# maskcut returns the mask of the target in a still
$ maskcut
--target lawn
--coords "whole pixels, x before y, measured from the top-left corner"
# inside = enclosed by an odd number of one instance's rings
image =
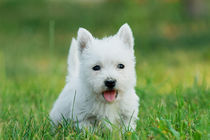
[[[0,139],[108,139],[210,139],[210,46],[210,31],[208,30],[210,18],[204,17],[197,19],[192,19],[185,15],[181,2],[177,1],[170,2],[164,1],[155,4],[155,1],[135,2],[130,2],[124,1],[118,4],[120,2],[96,3],[84,3],[80,4],[76,3],[50,1],[28,2],[23,0],[19,2],[13,1],[7,1],[0,2],[0,110]],[[88,130],[82,131],[67,123],[55,130],[51,126],[48,114],[54,102],[65,84],[66,68],[66,61],[70,42],[72,37],[76,37],[77,31],[80,26],[85,27],[97,37],[102,37],[106,35],[114,34],[124,22],[128,22],[133,30],[135,39],[135,45],[137,80],[136,92],[140,98],[139,119],[136,131],[132,132],[127,132],[120,134],[120,130],[116,129],[112,131]]]

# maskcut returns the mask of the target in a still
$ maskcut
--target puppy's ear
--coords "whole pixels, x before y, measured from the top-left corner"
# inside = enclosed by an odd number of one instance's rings
[[[90,43],[93,39],[93,37],[89,31],[83,28],[79,28],[78,33],[77,39],[79,47],[80,52],[81,52],[85,49],[83,48],[86,48],[88,43]]]
[[[130,47],[128,48],[133,48],[134,42],[134,40],[131,28],[130,27],[126,22],[125,24],[121,26],[117,34],[122,41]]]

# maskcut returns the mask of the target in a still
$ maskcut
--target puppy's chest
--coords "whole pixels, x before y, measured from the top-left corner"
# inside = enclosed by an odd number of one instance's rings
[[[86,120],[90,121],[91,123],[94,122],[109,121],[112,123],[116,124],[116,123],[120,122],[120,120],[124,118],[124,117],[123,113],[124,114],[121,110],[119,106],[115,105],[97,105],[99,106],[94,106],[90,109],[86,118]]]

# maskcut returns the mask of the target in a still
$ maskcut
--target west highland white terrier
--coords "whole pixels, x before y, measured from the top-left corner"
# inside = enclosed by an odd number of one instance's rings
[[[50,113],[50,118],[55,125],[61,124],[63,120],[73,120],[80,128],[85,127],[91,127],[95,125],[104,123],[109,129],[112,125],[121,126],[135,130],[138,117],[139,97],[136,95],[135,90],[136,81],[134,48],[134,40],[132,32],[128,24],[123,24],[116,35],[99,39],[93,37],[90,32],[83,28],[79,28],[77,39],[73,39],[70,48],[68,60],[68,69],[67,82],[63,90],[56,101]]]

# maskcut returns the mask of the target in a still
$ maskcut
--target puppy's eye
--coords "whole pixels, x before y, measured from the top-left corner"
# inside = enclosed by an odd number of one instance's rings
[[[92,68],[94,71],[98,71],[102,68],[98,65],[97,65]]]
[[[124,69],[125,66],[122,64],[118,64],[117,67],[118,68],[120,69]]]

